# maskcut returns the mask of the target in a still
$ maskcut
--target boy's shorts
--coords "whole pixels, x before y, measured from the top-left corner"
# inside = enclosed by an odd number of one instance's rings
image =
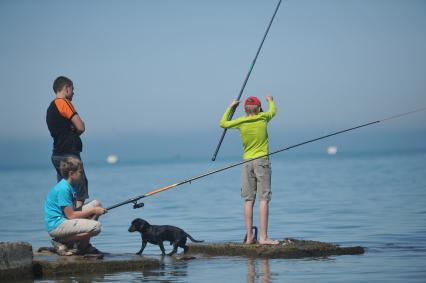
[[[56,228],[49,233],[50,236],[61,242],[66,242],[69,237],[79,234],[84,233],[90,233],[94,236],[100,233],[101,229],[101,224],[99,221],[88,219],[68,219],[63,222]],[[82,210],[99,205],[99,202],[96,200],[94,200],[83,206]]]
[[[242,171],[242,185],[241,196],[247,201],[254,201],[258,192],[261,200],[265,200],[269,202],[271,199],[272,192],[271,191],[271,173],[272,173],[270,160],[266,158],[260,158],[243,164]]]

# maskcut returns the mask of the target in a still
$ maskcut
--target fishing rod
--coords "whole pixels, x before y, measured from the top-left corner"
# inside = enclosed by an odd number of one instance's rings
[[[244,81],[237,98],[236,100],[240,100],[241,97],[252,71],[262,47],[270,28],[277,12],[281,3],[281,0],[279,0],[279,1],[276,7],[273,15],[271,19],[264,35],[261,42],[250,68],[249,71],[246,76]],[[212,161],[215,161],[219,150],[224,138],[227,131],[227,129],[224,129],[218,144],[212,158]],[[231,120],[234,114],[236,109],[234,108],[233,108],[230,113],[227,120]]]
[[[323,139],[357,129],[365,127],[382,122],[394,119],[421,111],[425,111],[426,107],[415,110],[399,114],[382,119],[360,125],[350,128],[331,133],[323,136],[306,141],[286,147],[252,159],[246,160],[236,163],[229,165],[225,167],[208,172],[200,175],[177,183],[161,188],[154,190],[143,195],[138,196],[116,204],[111,206],[105,209],[110,210],[119,207],[123,205],[133,203],[133,208],[140,208],[144,206],[144,203],[138,203],[139,200],[146,197],[151,196],[156,194],[173,188],[193,181],[237,166],[262,158],[276,154],[284,151]]]

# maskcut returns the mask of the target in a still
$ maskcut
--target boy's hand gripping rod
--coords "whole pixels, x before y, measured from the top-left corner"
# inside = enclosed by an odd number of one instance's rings
[[[346,132],[365,127],[385,121],[398,118],[404,116],[412,114],[418,112],[426,110],[426,107],[415,110],[399,114],[386,118],[357,126],[329,134],[313,139],[293,145],[274,151],[268,154],[251,159],[232,164],[228,166],[212,171],[206,173],[162,188],[157,189],[147,193],[116,204],[105,209],[110,210],[126,204],[130,204],[133,203],[133,208],[140,208],[144,206],[144,203],[138,203],[139,200],[146,197],[154,195],[160,192],[165,191],[184,184],[189,183],[195,180],[217,173],[240,165],[281,152],[310,143],[333,136]]]

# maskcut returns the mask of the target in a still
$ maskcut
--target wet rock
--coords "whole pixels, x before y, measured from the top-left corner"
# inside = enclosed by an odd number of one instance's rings
[[[0,242],[0,275],[1,281],[22,278],[32,278],[32,266],[33,254],[32,247],[29,243],[21,242]]]
[[[263,245],[257,244],[247,245],[239,243],[222,243],[200,244],[189,244],[189,253],[196,254],[203,254],[215,256],[245,256],[252,257],[275,258],[295,258],[318,257],[324,257],[336,255],[358,255],[364,253],[364,248],[359,246],[353,247],[341,247],[337,245],[329,243],[315,241],[291,239],[287,239],[276,245]]]
[[[33,261],[35,278],[52,278],[64,276],[87,274],[96,274],[116,272],[142,270],[158,268],[160,264],[159,260],[151,258],[138,256],[133,254],[104,254],[103,258],[82,256],[61,256],[47,252],[36,253]]]
[[[184,261],[186,261],[198,259],[196,257],[192,256],[186,256],[186,255],[181,257],[177,260]]]

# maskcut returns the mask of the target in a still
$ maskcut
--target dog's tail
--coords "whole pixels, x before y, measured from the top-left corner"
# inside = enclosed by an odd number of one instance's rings
[[[204,242],[204,240],[197,240],[192,237],[192,236],[185,232],[186,236],[193,242],[198,242],[196,243]]]

